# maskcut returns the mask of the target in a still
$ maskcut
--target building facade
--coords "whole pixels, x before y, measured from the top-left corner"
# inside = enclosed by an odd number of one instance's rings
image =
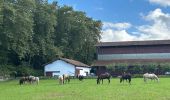
[[[71,76],[75,76],[79,75],[88,76],[90,73],[90,68],[91,70],[90,66],[89,66],[78,61],[77,61],[70,59],[63,58],[59,58],[59,59],[53,61],[49,63],[44,66],[44,75],[47,76],[58,76],[60,75],[67,74]]]
[[[157,62],[170,62],[170,40],[155,40],[151,41],[134,41],[116,42],[103,42],[99,43],[96,45],[97,55],[97,59],[94,63],[93,66],[95,66],[99,69],[98,67],[100,67],[100,69],[104,69],[104,66],[106,66],[113,63],[127,63],[125,62],[132,63],[136,63]]]

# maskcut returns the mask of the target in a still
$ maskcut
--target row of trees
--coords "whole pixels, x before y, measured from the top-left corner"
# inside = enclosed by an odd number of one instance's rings
[[[160,75],[165,74],[165,72],[170,72],[170,63],[144,63],[146,64],[142,63],[135,63],[131,64],[127,63],[114,63],[107,66],[107,68],[108,70],[115,74],[120,74],[124,72],[127,72],[133,74],[143,74],[147,72],[150,73],[154,73]]]
[[[71,7],[65,6],[61,7],[55,2],[49,4],[47,1],[49,0],[0,0],[0,66],[9,65],[15,66],[16,68],[19,66],[27,66],[34,69],[43,69],[42,65],[50,61],[58,56],[75,59],[83,62],[89,64],[93,61],[94,57],[95,49],[94,45],[97,43],[100,38],[100,31],[102,25],[100,21],[93,20],[92,18],[87,17],[85,13],[80,11],[76,11]]]

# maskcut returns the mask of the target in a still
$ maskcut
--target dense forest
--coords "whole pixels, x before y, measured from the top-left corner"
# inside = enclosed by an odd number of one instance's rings
[[[66,6],[59,6],[57,2],[49,3],[48,4],[48,0],[0,0],[0,74],[10,73],[9,74],[17,72],[21,74],[25,71],[26,72],[32,72],[32,70],[38,70],[37,72],[44,70],[42,65],[58,57],[63,57],[78,60],[83,62],[89,65],[95,58],[95,45],[98,41],[100,39],[101,29],[102,24],[101,21],[95,20],[87,16],[85,12],[79,11],[75,11],[72,7]]]

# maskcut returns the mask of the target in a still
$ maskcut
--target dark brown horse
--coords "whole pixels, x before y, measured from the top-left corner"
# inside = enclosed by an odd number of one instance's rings
[[[124,82],[124,80],[128,81],[130,85],[131,81],[131,74],[127,73],[129,74],[123,74],[120,78],[120,83],[123,82]]]
[[[110,74],[106,72],[106,73],[98,75],[97,80],[97,84],[100,84],[101,79],[102,81],[102,85],[103,83],[103,79],[108,79],[108,83],[110,83],[111,74],[110,76]]]
[[[26,77],[21,77],[19,81],[20,86],[21,85],[25,84],[26,80],[27,81]]]

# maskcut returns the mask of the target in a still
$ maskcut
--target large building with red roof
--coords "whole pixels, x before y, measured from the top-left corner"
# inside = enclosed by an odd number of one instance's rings
[[[101,42],[96,45],[97,55],[97,59],[94,63],[93,66],[99,67],[102,68],[102,66],[106,66],[113,63],[139,63],[154,62],[159,63],[170,62],[170,40],[154,40],[152,41],[133,41],[115,42]]]

